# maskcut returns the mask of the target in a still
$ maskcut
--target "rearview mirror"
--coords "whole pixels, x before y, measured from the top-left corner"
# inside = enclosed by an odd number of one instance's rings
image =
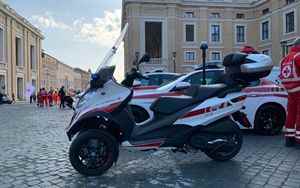
[[[150,56],[148,54],[144,54],[146,55],[143,55],[141,59],[139,60],[139,64],[143,63],[144,62],[149,62],[150,60]]]
[[[178,83],[177,83],[174,89],[176,91],[186,89],[192,86],[191,85],[189,82],[180,82]]]

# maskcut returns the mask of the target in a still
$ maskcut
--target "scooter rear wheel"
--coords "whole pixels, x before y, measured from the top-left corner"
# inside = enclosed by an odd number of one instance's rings
[[[214,149],[205,151],[205,154],[212,159],[216,161],[226,161],[231,159],[235,157],[239,152],[242,146],[243,141],[243,137],[241,132],[240,130],[236,130],[235,132],[225,136],[225,137],[228,141],[228,143],[226,143],[223,145]]]
[[[84,175],[89,176],[97,176],[101,175],[109,169],[113,164],[116,160],[118,156],[118,143],[114,137],[110,134],[104,131],[98,130],[90,130],[83,132],[76,137],[73,141],[70,147],[69,154],[69,158],[72,165],[78,172]]]

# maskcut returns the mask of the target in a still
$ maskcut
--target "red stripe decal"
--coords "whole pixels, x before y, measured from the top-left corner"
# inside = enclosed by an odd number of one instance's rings
[[[100,111],[109,113],[113,112],[113,110],[117,108],[121,103],[122,102],[115,102],[117,103],[113,103],[107,106],[101,108],[97,108],[92,111],[93,112],[95,112]]]
[[[180,96],[183,94],[179,92],[170,92],[172,93],[168,93],[154,94],[149,94],[137,96],[132,97],[135,99],[145,99],[158,98],[164,96]]]
[[[208,112],[206,112],[207,108],[202,108],[204,109],[201,109],[193,111],[190,112],[180,119],[182,119],[187,118],[195,116],[206,113]]]
[[[285,94],[250,94],[246,97],[271,97],[269,96],[277,97],[286,98],[289,96]]]
[[[143,86],[139,87],[135,87],[132,89],[137,90],[147,90],[156,89],[159,87],[157,86]]]
[[[277,87],[278,86],[274,87],[258,87],[252,88],[254,87],[246,88],[242,91],[248,93],[251,92],[270,92],[279,91],[283,91],[283,88]]]

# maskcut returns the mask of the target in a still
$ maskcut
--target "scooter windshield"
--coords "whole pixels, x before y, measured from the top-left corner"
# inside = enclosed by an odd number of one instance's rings
[[[97,69],[96,73],[94,74],[98,74],[98,75],[104,72],[106,74],[111,72],[113,68],[114,71],[114,68],[112,67],[115,67],[117,63],[112,61],[113,56],[115,55],[125,36],[127,32],[128,28],[128,24],[127,22],[122,31],[120,35],[117,39],[113,47],[109,50],[107,54],[102,61]],[[112,75],[114,72],[113,70]]]

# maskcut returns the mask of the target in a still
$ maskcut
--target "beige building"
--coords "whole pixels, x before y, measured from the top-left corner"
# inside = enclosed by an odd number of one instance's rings
[[[50,87],[55,88],[59,88],[60,86],[58,80],[57,81],[58,75],[58,68],[59,60],[58,60],[54,57],[44,52],[42,52],[42,60],[40,72],[41,72],[40,77],[40,84],[41,88],[45,88],[49,91]]]
[[[70,90],[78,90],[82,91],[82,90],[86,89],[88,82],[90,78],[90,74],[88,72],[78,68],[74,68],[70,66],[63,63],[56,58],[44,52],[42,54],[41,76],[41,88],[45,88],[48,90],[51,88],[55,89],[58,88],[58,90],[61,86],[65,87],[67,91]]]
[[[79,68],[74,68],[74,72],[77,76],[75,78],[74,83],[75,81],[75,86],[76,90],[82,91],[86,89],[88,86],[90,80],[91,74],[91,73],[89,70],[88,72],[83,70]]]
[[[40,76],[39,72],[41,57],[41,45],[43,37],[40,31],[28,22],[25,18],[21,16],[14,10],[0,0],[0,92],[6,93],[10,96],[15,95],[16,100],[24,100],[25,98],[26,89],[30,84],[38,88]]]
[[[64,86],[67,91],[75,89],[74,80],[74,74],[73,67],[72,67],[61,62],[59,62],[58,65],[58,71],[57,69],[58,76],[57,78],[59,86]]]
[[[231,52],[238,51],[243,45],[251,45],[261,52],[271,56],[275,64],[279,63],[281,58],[286,54],[291,43],[297,36],[300,36],[300,0],[226,0],[222,1],[196,0],[123,0],[123,7],[122,18],[123,24],[129,22],[129,30],[124,40],[125,56],[125,71],[128,71],[132,66],[137,54],[141,55],[147,52],[152,58],[151,62],[141,65],[142,71],[150,71],[154,69],[164,69],[168,71],[185,72],[192,70],[193,67],[201,62],[201,53],[199,49],[201,41],[207,41],[209,46],[208,56],[208,60],[222,60],[225,55]]]

